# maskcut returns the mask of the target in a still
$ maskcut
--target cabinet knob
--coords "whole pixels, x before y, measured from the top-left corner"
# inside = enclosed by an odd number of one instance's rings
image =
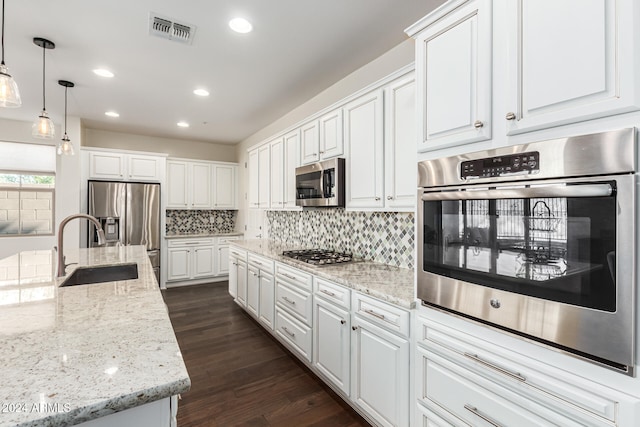
[[[393,197],[391,196],[387,196],[387,200],[393,200]]]
[[[379,197],[375,197],[375,201],[379,201],[382,199]]]
[[[483,127],[484,125],[482,121],[478,120],[477,119],[474,123],[474,127],[477,129],[479,129]]]
[[[340,323],[344,325],[346,322],[346,320],[342,320],[341,318],[340,322],[342,322]]]
[[[515,113],[511,112],[510,112],[506,114],[506,120],[514,120],[516,117]]]
[[[354,330],[354,331],[358,329],[358,326],[352,326],[352,330]]]

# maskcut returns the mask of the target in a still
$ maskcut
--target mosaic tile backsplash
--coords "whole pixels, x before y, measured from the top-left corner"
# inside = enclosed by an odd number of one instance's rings
[[[267,211],[267,215],[269,238],[278,241],[311,248],[320,248],[351,252],[356,256],[364,259],[406,268],[414,268],[414,213],[380,212],[353,212],[342,209],[310,209],[301,211]]]
[[[166,234],[185,233],[190,233],[194,234],[203,233],[229,233],[234,231],[237,213],[237,211],[229,210],[166,210]]]

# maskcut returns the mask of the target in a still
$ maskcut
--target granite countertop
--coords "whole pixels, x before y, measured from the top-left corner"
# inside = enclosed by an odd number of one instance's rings
[[[0,261],[0,364],[3,368],[0,389],[0,426],[54,426],[73,425],[185,392],[190,388],[190,381],[165,305],[144,246],[124,246],[64,251],[68,262],[79,262],[67,268],[69,273],[79,266],[109,265],[136,262],[138,267],[138,279],[58,288],[62,279],[56,279],[53,274],[56,263],[53,251],[26,251]]]
[[[170,239],[189,238],[215,237],[237,236],[241,236],[244,234],[240,232],[232,232],[228,233],[173,233],[165,235],[165,239],[170,240]]]
[[[314,266],[281,255],[284,250],[303,249],[308,248],[267,240],[237,240],[230,243],[234,246],[294,267],[312,274],[371,296],[407,309],[415,309],[414,286],[414,273],[412,269],[403,268],[369,261],[358,261],[342,264],[319,266]]]

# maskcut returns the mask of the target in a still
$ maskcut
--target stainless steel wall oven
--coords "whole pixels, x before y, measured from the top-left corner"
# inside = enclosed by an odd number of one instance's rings
[[[635,128],[533,143],[427,161],[419,162],[418,221],[418,296],[423,302],[491,324],[634,376],[636,284],[635,263],[636,159]]]

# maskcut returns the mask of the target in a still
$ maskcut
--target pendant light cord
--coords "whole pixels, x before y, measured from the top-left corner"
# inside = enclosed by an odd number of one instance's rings
[[[46,62],[45,61],[46,45],[47,44],[43,45],[43,111],[46,111],[46,102],[45,83],[45,75],[46,77],[45,70],[45,66]]]
[[[69,87],[65,86],[65,106],[64,125],[64,133],[66,136],[67,132],[67,94],[68,88]]]
[[[2,54],[1,65],[5,65],[4,58],[4,36],[5,16],[5,0],[2,0],[2,35],[1,40]]]

